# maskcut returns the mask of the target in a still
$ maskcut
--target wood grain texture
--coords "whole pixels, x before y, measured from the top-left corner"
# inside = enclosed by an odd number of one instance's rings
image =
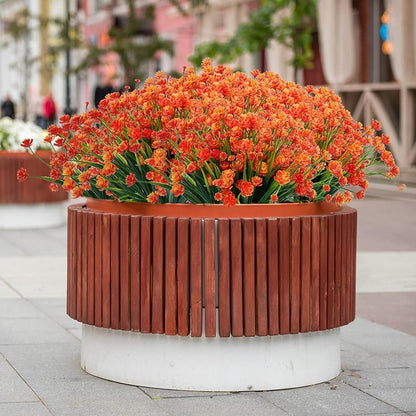
[[[68,207],[68,251],[67,276],[68,288],[67,311],[71,317],[85,323],[103,327],[152,333],[186,336],[263,336],[323,330],[350,323],[355,316],[356,230],[357,222],[356,211],[347,207],[333,214],[305,217],[223,219],[216,221],[212,219],[157,217],[96,212],[79,205]]]

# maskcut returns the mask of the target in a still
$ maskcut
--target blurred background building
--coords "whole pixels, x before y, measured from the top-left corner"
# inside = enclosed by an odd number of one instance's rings
[[[0,0],[0,98],[10,95],[17,105],[19,117],[35,120],[43,97],[52,90],[60,115],[65,112],[83,111],[87,100],[92,107],[105,92],[122,89],[127,83],[135,87],[135,79],[144,79],[159,70],[176,75],[181,74],[184,66],[188,66],[205,52],[216,55],[214,61],[228,60],[237,69],[249,72],[255,68],[277,72],[285,79],[313,85],[328,85],[340,94],[346,106],[356,118],[368,123],[375,117],[382,122],[384,132],[391,137],[391,148],[400,167],[411,171],[416,163],[415,95],[416,89],[416,0],[287,0],[285,9],[275,10],[272,6],[273,1],[256,0],[40,0]],[[220,44],[234,41],[234,55],[223,53]],[[254,20],[255,24],[237,32],[242,24]],[[198,49],[197,45],[213,43],[217,44],[207,49]],[[313,56],[309,55],[303,43],[307,42]]]

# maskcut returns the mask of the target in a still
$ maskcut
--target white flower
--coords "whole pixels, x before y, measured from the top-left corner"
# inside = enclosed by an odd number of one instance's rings
[[[13,151],[26,151],[20,145],[24,139],[33,139],[32,149],[35,150],[42,148],[48,149],[50,147],[42,141],[47,135],[47,131],[30,122],[25,122],[21,120],[14,120],[7,117],[0,118],[0,150]]]

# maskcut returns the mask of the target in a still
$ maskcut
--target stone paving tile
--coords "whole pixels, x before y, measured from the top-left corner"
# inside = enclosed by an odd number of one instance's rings
[[[73,336],[66,331],[56,323],[48,318],[34,318],[30,319],[8,318],[0,318],[0,345],[11,345],[34,344],[46,344],[65,343],[74,341]]]
[[[356,371],[352,370],[347,370],[342,372],[338,379],[342,380],[346,383],[360,389],[370,390],[382,388],[414,388],[416,393],[416,368],[410,367],[405,368],[372,369],[364,370],[360,370]]]
[[[317,385],[303,388],[260,393],[260,395],[293,416],[333,416],[367,414],[397,413],[398,409],[382,401],[372,397],[351,386],[345,384],[340,380],[336,379],[328,383],[324,383]]]
[[[6,298],[15,299],[21,298],[21,296],[12,288],[7,283],[2,280],[0,275],[0,299],[2,299],[2,300]]]
[[[42,255],[61,256],[66,254],[66,225],[64,226],[49,229],[15,230],[1,230],[0,247],[0,257],[11,256],[9,255],[20,256],[38,256]],[[14,250],[11,252],[11,248]]]
[[[92,376],[83,371],[80,366],[80,344],[77,340],[71,343],[7,346],[0,346],[0,351],[31,387],[36,394],[51,411],[53,415],[60,416],[135,416],[139,415],[154,416],[166,416],[166,413],[159,408],[156,400],[151,399],[137,387],[115,383]]]
[[[79,322],[69,317],[66,312],[66,298],[50,298],[48,299],[30,299],[31,304],[38,309],[47,316],[51,318],[65,329],[78,329],[82,326]]]
[[[193,391],[175,390],[161,389],[146,387],[140,387],[140,389],[153,399],[163,399],[178,398],[201,397],[208,397],[222,395],[229,395],[232,393],[222,392],[215,392]]]
[[[66,298],[66,256],[46,257],[2,258],[0,265],[0,278],[6,282],[22,296],[26,298]]]
[[[239,393],[227,395],[215,395],[203,397],[192,397],[176,399],[174,398],[155,400],[160,408],[164,409],[170,416],[240,416],[244,415],[273,416],[285,416],[289,415],[278,406],[268,400],[263,398],[258,393]]]
[[[38,401],[37,397],[30,388],[20,376],[16,372],[4,358],[0,354],[0,403],[29,402],[33,402]]]
[[[21,298],[16,299],[12,299],[8,298],[4,299],[0,297],[0,318],[44,318],[45,314],[35,307],[32,303],[25,299]]]
[[[5,416],[51,416],[51,414],[47,408],[40,402],[23,402],[19,403],[0,403],[0,415]]]
[[[348,370],[384,369],[395,368],[406,366],[409,366],[409,361],[412,357],[412,355],[405,354],[405,355],[393,353],[381,354],[376,355],[359,346],[350,343],[343,339],[341,343],[341,369]]]
[[[342,328],[341,333],[342,339],[348,339],[348,342],[364,349],[371,353],[375,354],[386,355],[391,353],[402,354],[400,355],[410,354],[416,351],[416,337],[404,333],[363,319],[357,318],[354,322]]]
[[[363,390],[371,396],[390,404],[403,411],[410,412],[416,412],[416,388],[379,388],[377,389],[373,389]]]

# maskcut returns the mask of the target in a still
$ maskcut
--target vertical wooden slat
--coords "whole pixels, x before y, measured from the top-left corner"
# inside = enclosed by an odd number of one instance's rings
[[[335,297],[335,215],[328,216],[328,274],[327,273],[328,279],[328,292],[327,315],[327,329],[334,328],[334,307]]]
[[[320,286],[319,288],[320,282],[320,217],[312,217],[311,232],[311,301],[310,326],[310,330],[315,331],[319,330],[320,322]]]
[[[255,224],[254,219],[243,219],[243,271],[243,283],[244,305],[244,336],[255,336],[256,332],[256,311],[255,307],[256,303],[255,294]]]
[[[350,322],[351,308],[351,302],[350,298],[351,290],[351,275],[352,267],[351,258],[352,260],[351,245],[352,231],[351,227],[352,223],[352,218],[350,214],[346,214],[344,220],[345,245],[344,247],[345,253],[345,287],[344,294],[345,298],[343,299],[345,312],[344,321],[346,323]]]
[[[298,217],[293,217],[291,221],[290,250],[290,333],[294,334],[300,332],[301,292],[301,279],[300,275],[301,255],[301,219]]]
[[[179,218],[177,225],[177,270],[178,292],[178,335],[185,336],[189,335],[190,327],[189,321],[190,311],[190,296],[189,292],[190,288],[189,279],[189,254],[190,250],[189,237],[189,230],[190,220],[187,218]]]
[[[87,289],[88,293],[87,300],[87,322],[90,326],[94,324],[95,300],[95,275],[94,277],[95,267],[95,222],[94,213],[90,212],[87,212],[87,230],[88,234],[87,239],[87,256],[88,254],[87,263]]]
[[[152,237],[152,217],[144,216],[141,219],[141,236],[140,240],[141,250],[140,258],[141,262],[140,267],[140,281],[141,285],[140,290],[140,304],[141,332],[147,333],[151,333],[151,273],[152,251],[153,238]]]
[[[335,236],[335,282],[334,305],[334,323],[335,327],[340,326],[341,308],[341,293],[342,271],[343,267],[342,260],[342,249],[343,251],[342,242],[342,215],[335,215],[335,229],[336,227]]]
[[[349,304],[348,297],[349,299],[348,280],[348,271],[349,267],[348,250],[348,242],[349,232],[348,219],[348,215],[342,214],[341,217],[342,244],[342,249],[341,262],[342,266],[341,275],[341,284],[340,307],[340,325],[345,325],[347,322],[347,316],[349,312]]]
[[[267,234],[266,221],[264,218],[255,220],[256,271],[256,334],[260,336],[264,336],[268,334],[268,287],[267,282],[268,278],[267,271]]]
[[[165,230],[164,217],[153,217],[153,257],[152,262],[153,266],[152,275],[152,333],[164,333],[165,309],[165,292],[164,288],[165,284],[165,258],[164,260],[165,252]],[[166,244],[171,244],[173,243],[167,240]]]
[[[279,334],[279,263],[278,258],[279,254],[278,249],[278,220],[275,218],[267,218],[267,247],[268,279],[268,301],[269,335],[275,335]]]
[[[219,219],[217,228],[218,242],[218,304],[219,308],[218,312],[219,316],[219,335],[222,337],[229,337],[231,329],[230,292],[230,225],[228,219]]]
[[[300,331],[305,332],[309,331],[310,327],[310,307],[311,273],[311,217],[303,217],[301,223],[301,239],[302,243],[301,256],[301,308]]]
[[[279,320],[280,334],[288,334],[290,331],[290,285],[289,281],[290,275],[290,249],[289,251],[290,243],[290,227],[289,218],[281,218],[279,221],[279,314],[280,322]]]
[[[121,215],[120,218],[120,329],[125,330],[130,330],[130,282],[131,278],[130,269],[130,217],[126,215]]]
[[[141,222],[139,216],[131,216],[130,225],[130,262],[131,284],[130,302],[131,306],[130,317],[131,329],[139,332],[141,319],[140,318],[140,303],[141,299],[140,292],[141,283],[140,274],[140,267],[141,263],[140,259],[141,245]]]
[[[210,337],[216,336],[216,280],[215,257],[215,219],[204,219],[204,285],[205,293],[204,297],[205,311],[205,336]]]
[[[202,223],[202,219],[191,219],[190,224],[190,281],[191,303],[191,318],[190,322],[191,332],[191,336],[198,337],[202,336]]]
[[[111,214],[111,238],[110,242],[111,260],[110,265],[111,271],[111,275],[110,279],[111,283],[111,328],[115,329],[119,329],[120,323],[120,250],[120,215],[116,214]]]
[[[111,282],[110,278],[111,256],[111,248],[110,244],[111,238],[111,214],[103,214],[102,221],[102,245],[103,249],[102,254],[102,274],[103,278],[102,283],[102,317],[103,327],[109,328],[111,325],[111,311],[110,307],[111,303]]]
[[[82,210],[81,215],[81,250],[82,255],[81,274],[81,318],[82,322],[88,322],[88,260],[89,256],[88,249],[88,227],[87,212]]]
[[[242,251],[242,223],[240,219],[230,219],[230,241],[231,269],[231,332],[232,336],[237,337],[243,336],[243,271],[242,260],[243,256]]]
[[[103,319],[102,316],[102,277],[103,279],[102,270],[102,250],[103,246],[102,237],[102,214],[95,213],[94,218],[95,237],[94,258],[94,294],[95,298],[94,302],[95,308],[94,314],[95,316],[94,320],[96,326],[102,326]]]
[[[177,288],[176,265],[177,238],[176,227],[176,218],[166,218],[165,223],[165,333],[168,335],[177,335]]]
[[[68,241],[68,248],[67,271],[67,312],[70,317],[76,319],[76,311],[77,289],[76,285],[77,281],[77,250],[76,252],[77,237],[76,210],[70,207],[68,210],[68,221],[67,225]]]
[[[319,309],[320,325],[320,330],[326,329],[327,325],[327,313],[328,291],[328,217],[322,216],[320,223],[320,267],[319,290],[319,296],[320,302]]]
[[[353,268],[352,275],[352,289],[351,300],[352,302],[351,307],[352,313],[351,318],[351,322],[355,318],[356,310],[356,265],[357,243],[357,210],[352,215],[353,220],[352,223],[352,232],[353,230],[352,239],[353,244],[352,247],[352,254],[353,252],[352,261]]]

